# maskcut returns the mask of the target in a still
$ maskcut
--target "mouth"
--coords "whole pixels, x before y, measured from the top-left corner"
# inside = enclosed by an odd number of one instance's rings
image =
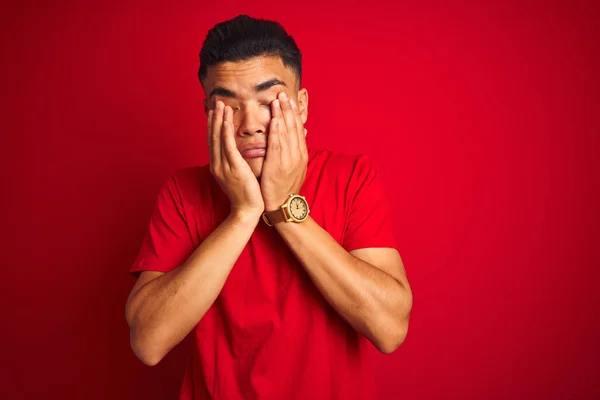
[[[264,146],[253,146],[255,147],[244,149],[242,149],[241,154],[244,159],[248,159],[260,157],[265,157],[266,155],[266,147]]]

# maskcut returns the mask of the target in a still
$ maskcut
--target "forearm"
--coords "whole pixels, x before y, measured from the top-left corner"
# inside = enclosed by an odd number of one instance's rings
[[[276,224],[276,228],[303,266],[320,292],[332,307],[355,329],[367,337],[381,351],[387,353],[393,351],[403,341],[406,334],[409,313],[411,305],[411,296],[407,280],[395,278],[378,268],[352,255],[336,242],[336,241],[310,217],[302,224],[286,223]]]
[[[204,240],[183,265],[147,283],[130,296],[127,306],[128,320],[130,324],[132,346],[137,354],[143,352],[148,364],[155,364],[187,335],[202,318],[220,293],[232,268],[251,236],[259,220],[258,216],[241,216],[231,215]]]

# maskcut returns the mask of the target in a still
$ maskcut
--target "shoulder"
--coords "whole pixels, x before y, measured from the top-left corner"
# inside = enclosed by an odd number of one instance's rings
[[[172,174],[171,179],[178,185],[182,187],[196,186],[200,183],[206,182],[212,176],[209,169],[209,165],[204,165],[200,166],[194,166],[183,168],[177,170]]]
[[[195,199],[213,191],[213,178],[208,165],[194,166],[178,169],[174,173],[169,176],[164,185],[163,190],[168,190],[174,196],[178,197],[181,202],[189,202]]]
[[[330,173],[339,174],[345,177],[356,179],[366,178],[367,175],[375,173],[376,169],[375,165],[371,157],[361,153],[351,153],[319,149],[311,149],[309,152],[309,165],[316,169],[320,169]]]

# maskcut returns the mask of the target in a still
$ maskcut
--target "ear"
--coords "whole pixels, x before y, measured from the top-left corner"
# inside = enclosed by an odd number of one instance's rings
[[[308,94],[307,89],[303,88],[304,89],[299,90],[297,100],[298,98],[298,104],[303,124],[307,123],[308,113]]]

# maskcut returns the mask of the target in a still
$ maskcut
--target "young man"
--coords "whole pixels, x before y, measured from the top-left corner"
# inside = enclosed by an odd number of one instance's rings
[[[139,277],[127,301],[126,314],[131,331],[131,345],[135,354],[147,365],[154,365],[193,330],[194,347],[184,377],[180,399],[370,399],[375,391],[368,360],[368,340],[382,353],[392,353],[405,339],[412,297],[402,262],[394,244],[389,207],[377,173],[367,158],[307,149],[304,125],[308,116],[308,91],[301,88],[301,54],[293,40],[278,23],[241,16],[216,25],[208,34],[201,51],[199,77],[206,96],[210,165],[180,170],[163,187],[140,253],[130,271]]]

